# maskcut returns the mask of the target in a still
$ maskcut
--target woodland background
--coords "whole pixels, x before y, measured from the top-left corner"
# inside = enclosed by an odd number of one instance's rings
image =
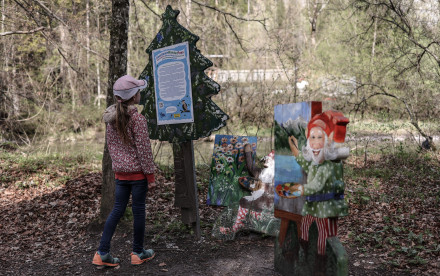
[[[317,100],[332,100],[335,107],[345,112],[356,111],[360,114],[381,115],[407,119],[414,123],[432,119],[439,116],[440,47],[439,42],[439,2],[434,0],[388,1],[382,0],[266,1],[236,0],[188,1],[130,1],[130,13],[127,74],[138,76],[147,63],[146,49],[162,24],[159,17],[168,3],[181,11],[180,23],[199,36],[198,49],[215,63],[212,71],[225,70],[279,70],[280,74],[271,78],[249,79],[245,82],[221,81],[222,93],[214,99],[231,118],[229,125],[252,125],[266,127],[271,126],[273,105],[294,101]],[[1,34],[0,123],[2,141],[18,141],[29,144],[36,139],[53,135],[65,131],[78,131],[96,123],[98,116],[90,116],[103,104],[107,89],[109,33],[111,14],[111,2],[87,0],[79,1],[1,0]],[[296,83],[305,80],[310,84],[300,91]],[[420,129],[427,135],[436,130]]]
[[[222,134],[259,136],[258,156],[264,156],[272,147],[273,105],[313,100],[325,101],[326,107],[341,110],[350,120],[347,141],[352,153],[346,164],[347,197],[353,214],[341,222],[341,241],[350,248],[351,269],[375,267],[398,273],[429,274],[440,269],[440,213],[437,207],[440,203],[440,158],[437,149],[440,132],[440,0],[182,0],[168,1],[130,0],[127,64],[127,73],[137,77],[149,61],[145,51],[161,26],[160,16],[168,4],[181,11],[178,22],[200,37],[197,48],[215,64],[205,72],[222,86],[222,91],[212,98],[230,117],[227,127],[220,130]],[[24,200],[39,202],[36,197],[71,187],[100,177],[103,156],[104,130],[101,116],[107,104],[106,99],[108,89],[110,30],[112,23],[112,1],[84,0],[1,0],[0,59],[0,185],[2,217],[0,248],[4,255],[0,259],[14,269],[14,261],[6,262],[6,256],[17,256],[17,265],[21,261],[17,253],[40,243],[44,227],[32,224],[36,217],[45,217],[45,212],[33,212],[18,221],[12,220],[15,210],[29,209],[31,205],[23,205]],[[154,195],[155,201],[172,202],[173,160],[169,144],[153,140],[154,159],[159,168],[158,193]],[[83,194],[69,193],[72,211],[68,217],[74,233],[82,233],[99,212],[99,198],[84,202],[79,199],[98,188],[85,185]],[[212,145],[207,141],[195,141],[197,180],[201,203],[209,181],[209,168]],[[161,227],[159,236],[179,228],[177,213],[171,219],[160,211],[151,218]],[[204,228],[208,234],[212,221],[206,218]],[[59,230],[64,226],[55,220],[51,225]],[[73,241],[62,240],[67,246]],[[41,256],[48,253],[40,248]]]

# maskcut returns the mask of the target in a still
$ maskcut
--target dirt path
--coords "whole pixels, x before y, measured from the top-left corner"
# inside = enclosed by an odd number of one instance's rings
[[[262,275],[281,275],[274,271],[273,261],[274,255],[274,237],[264,237],[259,234],[246,232],[238,235],[235,241],[225,242],[204,238],[200,241],[196,241],[188,234],[160,241],[152,245],[157,255],[152,261],[140,266],[131,266],[129,262],[129,254],[131,250],[131,234],[130,225],[126,224],[118,228],[112,243],[112,253],[123,260],[119,269],[109,268],[99,270],[91,264],[92,257],[95,251],[101,233],[93,228],[86,237],[78,237],[81,244],[72,247],[67,254],[61,251],[52,256],[47,256],[42,259],[22,262],[18,260],[8,264],[3,263],[0,275],[214,275]],[[376,265],[370,265],[371,259],[364,255],[366,259],[356,258],[350,257],[350,275],[390,275],[390,273]],[[147,236],[147,239],[152,239],[152,236]]]
[[[112,254],[123,259],[119,269],[108,269],[98,270],[91,263],[93,255],[98,245],[103,226],[92,223],[97,216],[99,208],[100,174],[91,173],[70,181],[60,188],[38,187],[22,190],[12,187],[0,190],[0,275],[224,275],[280,275],[274,271],[274,238],[251,232],[240,232],[234,241],[219,241],[211,237],[212,224],[222,209],[207,206],[201,202],[200,207],[202,230],[202,240],[195,241],[189,230],[179,224],[179,211],[173,207],[173,198],[165,196],[173,190],[173,185],[162,181],[161,187],[149,192],[148,205],[146,246],[152,247],[158,255],[152,261],[140,266],[130,266],[129,255],[131,251],[132,228],[129,221],[122,221],[118,227],[112,242]],[[372,252],[361,251],[356,248],[351,248],[344,244],[349,256],[349,275],[393,275],[381,263]],[[394,275],[405,275],[399,272]]]

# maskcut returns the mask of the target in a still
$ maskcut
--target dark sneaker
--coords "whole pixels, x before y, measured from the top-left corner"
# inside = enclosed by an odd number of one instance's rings
[[[93,259],[92,264],[93,264],[97,266],[102,266],[115,267],[119,265],[120,264],[120,260],[117,258],[112,257],[110,253],[108,253],[104,255],[100,255],[99,252],[96,252]]]
[[[154,258],[155,254],[153,250],[152,249],[148,249],[148,250],[143,249],[143,252],[139,253],[132,252],[131,255],[131,264],[134,265],[139,265],[150,260]]]

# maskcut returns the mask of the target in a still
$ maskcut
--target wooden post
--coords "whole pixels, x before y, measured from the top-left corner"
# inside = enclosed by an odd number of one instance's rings
[[[197,239],[201,239],[200,220],[198,206],[198,197],[196,180],[194,154],[193,142],[191,140],[183,143],[173,143],[174,164],[175,174],[175,201],[174,205],[181,208],[181,212],[182,222],[192,226],[195,232]]]

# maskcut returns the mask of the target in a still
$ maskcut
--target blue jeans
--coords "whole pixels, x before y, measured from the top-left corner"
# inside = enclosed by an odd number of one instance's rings
[[[131,194],[132,196],[133,228],[133,252],[139,253],[142,252],[143,248],[145,229],[145,217],[146,219],[145,210],[146,196],[148,189],[148,182],[146,179],[133,181],[129,180],[116,180],[115,195],[115,201],[113,209],[106,221],[98,250],[106,253],[110,251],[110,243],[118,223],[124,213]]]

